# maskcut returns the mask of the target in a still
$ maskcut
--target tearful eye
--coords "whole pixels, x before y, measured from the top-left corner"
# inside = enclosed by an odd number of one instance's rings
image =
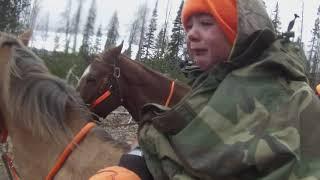
[[[210,26],[215,24],[211,21],[203,21],[200,23],[204,26]]]
[[[185,26],[187,33],[191,28],[192,30],[192,25],[191,24],[187,24],[186,27]]]

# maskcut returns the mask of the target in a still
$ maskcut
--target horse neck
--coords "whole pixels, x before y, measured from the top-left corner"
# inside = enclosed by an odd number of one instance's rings
[[[63,142],[57,143],[51,139],[37,136],[32,132],[28,130],[15,127],[8,127],[10,135],[12,138],[14,161],[17,166],[19,174],[26,180],[37,179],[45,179],[49,171],[53,168],[56,161],[61,153],[69,142]],[[57,175],[58,179],[74,180],[79,179],[87,179],[100,169],[106,166],[112,165],[116,165],[120,157],[124,150],[111,141],[106,141],[96,137],[94,133],[90,132],[87,136],[71,154],[62,168]],[[70,129],[74,135],[84,126],[85,120],[78,119],[78,123],[71,123]]]
[[[66,162],[63,169],[60,170],[57,176],[57,179],[76,180],[86,180],[94,174],[98,172],[97,171],[106,167],[113,166],[117,165],[121,157],[126,150],[126,149],[114,142],[110,140],[106,141],[101,138],[97,138],[94,132],[88,135],[81,144],[70,156]]]
[[[167,98],[169,94],[172,80],[148,68],[141,64],[131,60],[121,60],[120,63],[122,75],[122,80],[121,87],[124,98],[124,102],[123,106],[127,109],[135,120],[139,122],[140,116],[140,111],[143,106],[147,103],[156,103],[164,105]],[[171,104],[174,104],[177,102],[188,92],[188,88],[179,84],[178,83],[177,89],[179,93],[174,95],[172,100],[176,102]],[[124,63],[128,63],[125,66]]]
[[[42,138],[39,136],[34,135],[31,131],[24,129],[13,127],[15,128],[8,128],[9,130],[10,136],[12,140],[13,148],[14,163],[16,164],[18,172],[23,179],[31,180],[32,179],[45,179],[45,177],[49,171],[49,170],[53,165],[58,155],[62,150],[66,143],[56,143],[49,139]]]

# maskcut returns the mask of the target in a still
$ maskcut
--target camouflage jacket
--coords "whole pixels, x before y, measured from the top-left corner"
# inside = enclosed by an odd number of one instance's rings
[[[155,179],[189,180],[193,179],[216,180],[249,180],[253,179],[272,180],[320,179],[320,146],[319,142],[320,128],[320,102],[308,84],[305,69],[306,58],[302,52],[293,44],[284,39],[277,39],[274,35],[272,28],[258,29],[249,36],[243,35],[240,28],[243,39],[239,38],[228,61],[217,66],[206,72],[192,71],[196,76],[192,82],[192,91],[178,104],[171,109],[152,104],[146,105],[142,112],[144,122],[140,124],[139,135],[139,142],[144,152],[148,167]],[[240,27],[246,23],[241,22]],[[239,4],[244,0],[238,0]],[[256,2],[255,0],[246,1]]]

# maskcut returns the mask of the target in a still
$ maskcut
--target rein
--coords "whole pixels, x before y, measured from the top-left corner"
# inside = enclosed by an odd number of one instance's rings
[[[96,126],[96,124],[91,122],[90,122],[86,124],[78,133],[66,147],[62,153],[59,157],[54,166],[49,173],[46,178],[46,180],[52,180],[54,177],[62,167],[65,162],[69,156],[73,151],[78,144],[83,140],[90,131],[90,130]]]
[[[3,161],[7,171],[9,178],[9,179],[13,180],[18,180],[20,179],[16,169],[15,168],[13,164],[13,160],[8,154],[8,152],[4,152],[1,156],[2,160]],[[0,134],[0,145],[2,146],[7,143],[8,134],[8,130],[7,129],[4,125],[5,124],[0,123],[0,129],[1,133]]]

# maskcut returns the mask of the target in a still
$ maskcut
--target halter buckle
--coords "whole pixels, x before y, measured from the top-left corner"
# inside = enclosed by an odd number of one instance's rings
[[[118,79],[120,78],[120,68],[118,67],[114,67],[114,71],[113,76]]]

